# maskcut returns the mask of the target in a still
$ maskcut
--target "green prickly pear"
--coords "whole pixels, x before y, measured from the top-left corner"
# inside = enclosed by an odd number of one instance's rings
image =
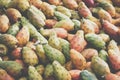
[[[65,7],[61,6],[58,6],[57,5],[56,10],[64,14],[69,17],[71,17],[71,14],[69,9]]]
[[[47,64],[45,68],[44,74],[44,78],[47,79],[48,79],[53,76],[53,68],[52,64]]]
[[[53,30],[50,34],[50,36],[48,40],[48,44],[54,48],[55,48],[61,51],[61,50],[60,42],[55,31]]]
[[[98,35],[93,33],[89,33],[85,35],[85,37],[89,44],[90,43],[94,48],[101,49],[105,48],[106,43],[104,42],[102,38]]]
[[[3,68],[5,70],[11,75],[15,77],[17,77],[21,75],[22,74],[23,66],[15,61],[0,61],[0,68]]]
[[[28,68],[28,76],[29,80],[43,80],[41,75],[39,74],[35,68],[36,67],[30,66]]]
[[[40,62],[44,64],[48,63],[48,62],[45,52],[43,48],[43,46],[38,44],[36,47],[36,53],[40,59]]]
[[[100,49],[99,54],[98,56],[102,59],[107,62],[108,60],[108,54],[105,50],[101,50]]]
[[[64,55],[66,59],[66,60],[70,60],[70,44],[67,40],[60,38],[58,38],[60,42],[60,44],[62,48],[62,52]]]
[[[98,80],[96,76],[94,76],[96,75],[86,70],[84,70],[80,72],[81,79],[84,80]]]
[[[38,14],[35,10],[34,12],[34,8],[37,8],[33,6],[29,6],[31,7],[27,10],[27,16],[32,24],[38,28],[40,28],[44,26],[45,25],[45,21],[44,20],[41,16],[41,14]]]
[[[55,60],[56,60],[63,65],[65,62],[66,61],[64,56],[63,53],[56,49],[52,47],[48,44],[44,44],[46,45],[43,45],[44,50],[48,59],[52,62]]]
[[[97,56],[93,56],[92,58],[91,67],[94,73],[98,76],[103,76],[109,73],[110,73],[110,69],[107,63],[99,57]]]
[[[10,35],[16,36],[16,35],[18,32],[20,28],[19,27],[20,23],[18,22],[17,22],[11,26],[10,27],[7,32],[7,34],[12,34]]]
[[[55,71],[53,71],[55,76],[57,80],[72,80],[71,77],[70,73],[57,61],[55,61],[51,64],[53,65],[53,70]]]
[[[72,20],[72,21],[74,24],[74,29],[75,31],[80,30],[81,26],[81,22],[79,20],[75,19]]]
[[[41,44],[49,43],[48,42],[37,30],[25,17],[24,17],[23,16],[20,20],[22,25],[28,27],[30,33],[30,37],[35,38],[33,39],[39,40]]]
[[[4,44],[10,48],[14,48],[17,47],[18,40],[13,36],[10,34],[1,34],[0,37],[0,43]]]
[[[36,54],[31,48],[27,47],[23,47],[22,52],[22,56],[24,63],[26,63],[28,65],[34,65],[38,64],[39,61],[37,55]]]
[[[28,80],[27,77],[20,77],[19,80]]]

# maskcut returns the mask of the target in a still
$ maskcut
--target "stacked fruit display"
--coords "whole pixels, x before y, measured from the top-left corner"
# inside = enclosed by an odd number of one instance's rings
[[[119,6],[120,0],[0,0],[0,80],[120,80],[120,8]]]

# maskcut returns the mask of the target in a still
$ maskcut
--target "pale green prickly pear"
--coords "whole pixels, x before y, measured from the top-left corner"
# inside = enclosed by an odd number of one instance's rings
[[[10,48],[14,48],[17,47],[18,40],[15,38],[16,37],[10,34],[1,34],[0,37],[0,43],[4,44]]]
[[[23,66],[17,62],[13,61],[0,61],[0,68],[3,68],[5,70],[11,75],[15,77],[17,77],[21,75],[22,74]]]
[[[41,16],[42,15],[35,12],[37,11],[32,10],[37,7],[31,6],[30,7],[27,11],[27,16],[31,23],[38,28],[40,28],[44,26],[45,25],[45,21],[44,20]]]
[[[117,47],[117,42],[115,40],[111,40],[108,45],[107,47],[109,51],[111,48],[113,50],[117,53],[119,54],[120,52],[118,45]]]
[[[66,60],[70,60],[70,44],[67,40],[60,38],[58,38],[60,42],[60,44],[62,48],[62,52],[64,55],[66,59]]]
[[[56,80],[72,80],[71,77],[71,76],[67,70],[57,61],[55,61],[51,64],[53,65],[53,70],[55,71],[53,71],[56,78]]]
[[[35,38],[33,39],[39,40],[41,44],[49,43],[48,42],[37,30],[25,17],[24,17],[23,16],[20,20],[22,25],[28,27],[30,33],[30,37]]]
[[[44,75],[43,74],[45,70],[44,66],[42,65],[38,65],[35,67],[37,71],[40,75]]]
[[[81,26],[81,22],[79,20],[75,19],[72,20],[72,21],[74,24],[74,29],[75,31],[80,30]]]
[[[47,64],[45,68],[44,74],[44,78],[47,79],[48,79],[53,76],[53,68],[52,64]]]
[[[11,26],[10,27],[7,32],[7,34],[12,34],[10,35],[16,36],[16,35],[18,32],[20,28],[19,25],[21,24],[18,22],[16,23]]]
[[[56,49],[52,47],[48,44],[44,44],[46,45],[43,45],[43,47],[45,51],[45,53],[48,59],[52,62],[55,60],[56,60],[63,65],[65,62],[66,61],[64,56],[63,53]]]
[[[28,69],[28,76],[29,80],[43,80],[42,77],[37,71],[34,66],[29,66]]]
[[[46,64],[48,63],[48,59],[47,58],[44,50],[42,45],[38,44],[36,47],[36,54],[37,54],[39,58],[41,63]]]
[[[31,48],[27,47],[23,47],[22,52],[22,56],[24,63],[26,63],[28,65],[34,65],[38,64],[39,61],[37,55],[36,54]]]
[[[93,56],[92,58],[91,67],[94,73],[98,76],[103,76],[109,73],[110,73],[110,69],[107,63],[99,57],[97,56]]]
[[[50,34],[50,36],[48,40],[48,44],[54,48],[55,48],[61,51],[61,50],[60,42],[55,31],[53,30]]]
[[[102,59],[107,62],[108,60],[108,55],[107,51],[103,50],[101,50],[100,49],[99,54],[98,56]]]
[[[86,34],[85,37],[89,44],[91,44],[94,48],[101,49],[105,48],[106,43],[104,42],[102,38],[98,35],[93,33],[88,33],[90,34]]]
[[[57,19],[57,20],[61,21],[59,20],[66,20],[71,19],[69,17],[62,13],[58,11],[56,11],[55,10],[54,15]]]
[[[56,10],[64,14],[69,17],[71,17],[71,14],[69,9],[65,7],[61,6],[58,6],[57,5]]]

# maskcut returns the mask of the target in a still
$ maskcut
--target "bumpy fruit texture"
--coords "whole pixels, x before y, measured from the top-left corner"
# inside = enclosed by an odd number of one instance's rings
[[[34,6],[30,6],[30,7],[27,11],[27,16],[32,24],[38,28],[40,28],[44,26],[45,24],[45,20],[44,22],[45,17],[43,13],[35,7]]]
[[[76,51],[80,52],[86,47],[87,43],[85,39],[84,38],[84,32],[82,30],[78,30],[75,35],[75,37],[74,35],[72,39],[71,37],[70,44],[70,48],[73,49],[78,50]]]
[[[47,79],[48,79],[54,75],[53,72],[54,71],[53,68],[52,64],[47,64],[45,68],[44,74],[44,78]]]
[[[10,27],[7,32],[7,34],[12,34],[10,35],[16,36],[17,32],[18,33],[20,29],[19,25],[20,27],[20,23],[18,22],[17,22],[12,25]]]
[[[96,34],[90,33],[88,34],[86,34],[85,37],[88,43],[90,43],[94,48],[101,49],[105,48],[106,43],[105,43],[101,37]]]
[[[80,2],[78,6],[78,11],[81,16],[85,18],[89,16],[92,16],[92,14],[88,8],[85,4],[84,2]]]
[[[96,75],[86,70],[82,70],[84,71],[81,71],[80,75],[82,80],[98,80],[96,76],[94,76]]]
[[[97,76],[103,76],[109,73],[110,73],[110,69],[107,63],[99,57],[98,56],[94,56],[92,59],[91,66],[92,69]]]
[[[74,24],[74,30],[76,31],[81,29],[81,22],[79,20],[75,19],[72,20],[72,21]]]
[[[99,57],[105,61],[107,62],[108,60],[108,53],[104,50],[100,50],[99,53]]]
[[[24,25],[18,33],[17,32],[16,39],[18,40],[18,44],[19,46],[23,46],[26,45],[30,38],[30,34],[28,28],[25,26]]]
[[[69,72],[71,76],[72,80],[80,80],[80,76],[81,70],[70,70]]]
[[[57,61],[55,61],[51,64],[53,65],[53,70],[55,71],[53,71],[55,76],[57,80],[71,80],[71,76],[69,72]]]
[[[4,44],[10,48],[14,48],[17,47],[18,40],[13,36],[9,34],[1,34],[0,37],[0,43]]]
[[[22,52],[22,56],[24,63],[26,63],[28,65],[34,65],[38,64],[39,61],[37,55],[36,54],[31,48],[27,47],[23,47]]]
[[[72,62],[76,69],[82,70],[85,69],[86,65],[86,59],[81,55],[82,54],[77,51],[73,49],[71,49],[70,52],[70,57]]]
[[[43,80],[42,76],[39,74],[35,68],[36,67],[30,66],[28,68],[28,76],[29,80]]]
[[[45,70],[45,69],[44,65],[38,65],[35,67],[37,71],[40,75],[44,75],[43,74]]]
[[[56,12],[55,10],[54,15],[57,19],[58,20],[60,21],[61,20],[71,19],[69,17],[61,12],[57,11]]]
[[[48,59],[52,62],[55,60],[59,62],[59,63],[63,65],[64,64],[66,60],[63,54],[63,53],[56,49],[47,44],[43,45],[44,50],[46,55]]]
[[[56,10],[64,14],[69,17],[71,17],[71,14],[69,9],[65,7],[61,6],[58,6],[57,5]]]
[[[7,70],[8,74],[13,75],[11,76],[17,77],[21,75],[22,74],[23,66],[20,64],[14,61],[0,61],[0,68],[3,68],[6,72]]]
[[[41,44],[49,43],[48,42],[37,30],[24,16],[23,18],[22,16],[21,21],[22,26],[24,26],[28,27],[30,33],[30,37],[35,38],[33,39],[39,40]]]
[[[42,45],[37,45],[36,48],[36,54],[37,54],[39,58],[41,63],[45,64],[49,62],[48,61],[44,50]]]
[[[55,48],[61,51],[62,47],[61,49],[60,42],[55,31],[53,30],[50,34],[50,36],[48,40],[48,44],[54,48]]]
[[[60,42],[60,46],[62,47],[62,52],[64,55],[66,59],[66,60],[70,60],[70,44],[67,40],[60,38],[58,38]]]

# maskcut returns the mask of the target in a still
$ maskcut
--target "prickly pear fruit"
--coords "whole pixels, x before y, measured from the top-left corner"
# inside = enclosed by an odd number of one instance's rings
[[[21,75],[22,74],[23,66],[15,61],[0,61],[0,67],[7,71],[8,73],[9,74],[15,77],[17,77]]]
[[[23,47],[22,52],[22,56],[24,63],[26,63],[28,65],[34,65],[38,64],[39,61],[37,55],[36,54],[31,48],[27,47]]]
[[[8,53],[8,49],[7,46],[3,45],[5,44],[0,44],[0,56],[4,56]]]
[[[17,9],[13,8],[8,8],[6,11],[6,13],[11,22],[17,22],[19,18],[23,17],[22,16],[21,14]]]
[[[84,71],[81,71],[80,75],[82,80],[98,80],[96,76],[94,76],[96,75],[86,70],[82,70]]]
[[[63,65],[65,62],[66,61],[64,56],[63,53],[56,49],[52,47],[48,44],[44,44],[46,45],[43,45],[44,50],[46,55],[48,59],[52,62],[55,60],[56,60]]]
[[[71,19],[69,17],[62,13],[58,11],[56,11],[55,10],[54,15],[57,19],[57,20],[61,21],[62,20],[66,20]]]
[[[102,38],[98,35],[93,33],[89,33],[85,35],[85,37],[89,44],[90,43],[94,48],[101,49],[105,48],[106,43],[104,42]]]
[[[13,36],[9,34],[1,34],[0,37],[0,43],[4,44],[10,48],[14,48],[17,47],[18,40]]]
[[[5,15],[0,15],[0,31],[1,33],[5,33],[9,28],[9,20],[7,16]]]
[[[46,64],[48,61],[44,50],[42,45],[37,45],[36,48],[36,54],[37,54],[39,58],[41,63]]]
[[[19,46],[23,46],[26,45],[30,38],[30,34],[28,28],[26,27],[22,27],[22,29],[17,33],[16,38],[18,40],[18,44]]]
[[[70,10],[65,7],[61,6],[57,6],[56,9],[58,11],[64,14],[69,17],[71,17],[71,15]]]
[[[69,72],[57,61],[55,61],[52,63],[53,67],[53,71],[55,76],[57,80],[71,80],[71,76]]]
[[[10,54],[13,59],[21,59],[21,56],[22,52],[21,54],[22,48],[20,47],[18,47],[14,49],[13,50]]]
[[[16,80],[10,76],[5,70],[0,68],[0,80]]]
[[[70,44],[67,40],[60,38],[58,38],[60,42],[60,46],[62,47],[62,52],[64,55],[66,59],[66,60],[70,60]]]
[[[35,38],[33,39],[39,40],[41,44],[49,43],[48,42],[37,30],[25,17],[24,17],[22,17],[20,21],[21,21],[22,26],[24,26],[28,27],[30,33],[30,37]]]
[[[61,50],[60,42],[55,31],[53,30],[50,34],[50,36],[48,40],[48,44],[54,48],[55,48],[61,51]]]
[[[80,80],[80,76],[81,70],[70,70],[69,72],[72,78],[72,80]]]
[[[48,19],[46,20],[45,21],[45,27],[49,28],[53,28],[53,27],[57,22],[57,20],[53,19]]]
[[[41,0],[28,0],[31,5],[33,5],[39,9],[41,6],[39,6],[43,3],[42,2]]]
[[[107,63],[99,57],[97,56],[93,56],[92,58],[91,67],[94,72],[97,76],[103,76],[109,73],[110,73],[110,69]]]
[[[7,32],[7,34],[12,34],[10,35],[17,36],[15,35],[19,32],[20,26],[19,28],[20,24],[19,22],[14,23],[16,24],[11,25]]]
[[[40,75],[44,75],[43,74],[45,70],[44,66],[42,65],[38,65],[35,67],[37,71]]]
[[[107,62],[108,60],[108,54],[105,50],[101,50],[100,49],[99,54],[98,56],[102,59]]]
[[[46,2],[42,2],[41,7],[42,8],[40,8],[47,18],[50,18],[54,16],[54,10],[51,5]]]
[[[82,70],[85,69],[86,65],[86,59],[81,55],[82,54],[77,51],[73,49],[71,49],[70,52],[70,57],[72,62],[76,69]]]
[[[82,30],[78,30],[74,37],[70,40],[70,45],[71,49],[74,49],[78,51],[79,52],[80,52],[84,49],[87,44],[86,40],[84,38],[84,32]]]
[[[78,11],[81,16],[85,18],[89,16],[92,16],[92,14],[88,8],[85,4],[85,3],[81,1],[78,6]]]
[[[61,0],[48,0],[49,3],[53,5],[57,5],[56,6],[61,4]]]
[[[72,9],[74,10],[78,8],[78,4],[77,3],[75,0],[70,0],[72,1],[68,0],[63,0],[63,3],[67,8]]]
[[[30,7],[27,11],[27,16],[32,24],[38,28],[40,28],[44,26],[45,24],[45,22],[43,18],[44,18],[44,15],[41,15],[42,11],[41,13],[38,9],[39,12],[34,11],[38,8],[35,8],[37,7],[31,6]],[[34,9],[35,9],[35,10],[34,10]]]
[[[81,26],[81,22],[79,20],[75,19],[72,20],[72,21],[74,24],[74,29],[75,31],[80,30]]]
[[[45,68],[44,74],[44,78],[47,79],[48,79],[54,75],[53,72],[53,68],[52,64],[47,64]]]
[[[110,36],[109,35],[104,33],[100,33],[99,36],[104,40],[102,41],[106,42],[110,41]]]
[[[39,74],[35,68],[36,67],[30,66],[28,68],[28,76],[29,80],[43,80],[41,75]]]
[[[120,70],[120,54],[116,53],[114,50],[110,49],[108,51],[108,58],[113,69],[117,71],[118,70]]]
[[[21,77],[17,80],[28,80],[27,77]]]
[[[117,75],[112,73],[107,74],[105,76],[105,80],[120,80],[120,76]]]

